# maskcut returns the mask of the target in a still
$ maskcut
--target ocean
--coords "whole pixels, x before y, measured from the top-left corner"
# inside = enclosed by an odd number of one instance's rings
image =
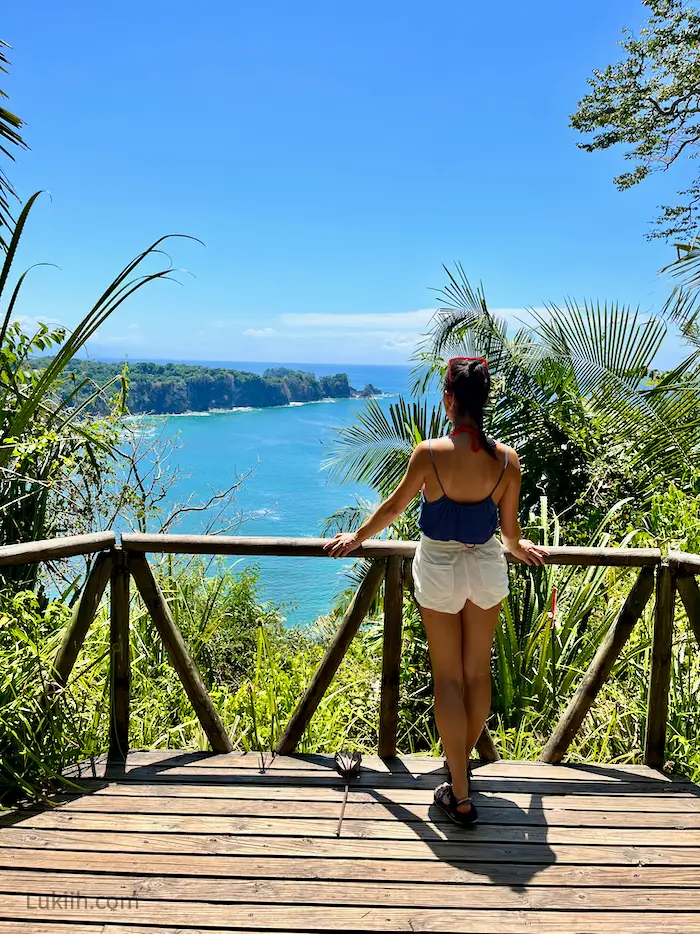
[[[375,499],[371,490],[360,485],[342,485],[331,481],[323,462],[330,456],[337,427],[351,423],[366,403],[361,399],[342,399],[270,408],[171,416],[145,416],[138,420],[141,431],[176,442],[169,464],[181,475],[163,506],[163,513],[192,497],[192,503],[201,502],[252,469],[252,473],[237,494],[233,512],[242,514],[243,522],[235,534],[282,537],[320,536],[325,518],[360,497]],[[343,570],[350,562],[318,558],[260,558],[253,560],[230,558],[234,567],[241,569],[252,563],[259,567],[261,599],[280,605],[289,625],[306,626],[331,609],[335,596],[349,585]],[[378,403],[384,408],[408,391],[410,366],[289,364],[197,361],[207,365],[223,366],[260,373],[267,367],[280,365],[312,372],[318,376],[346,372],[352,386],[360,391],[369,382],[384,393]],[[189,513],[170,531],[198,533],[204,531],[204,520],[199,513]]]

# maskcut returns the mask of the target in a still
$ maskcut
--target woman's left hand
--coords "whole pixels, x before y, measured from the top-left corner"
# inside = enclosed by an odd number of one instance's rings
[[[362,542],[358,537],[356,533],[349,532],[347,533],[337,533],[332,540],[328,542],[324,545],[324,549],[328,552],[330,556],[335,558],[342,557],[348,554],[361,546]]]

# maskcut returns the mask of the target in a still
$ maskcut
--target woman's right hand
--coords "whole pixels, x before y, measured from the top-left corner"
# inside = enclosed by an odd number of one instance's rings
[[[362,541],[356,532],[351,532],[347,533],[338,533],[329,541],[323,546],[325,551],[333,558],[343,557],[361,546]]]
[[[528,565],[544,565],[544,560],[549,554],[547,549],[534,543],[528,539],[520,538],[517,543],[513,542],[506,542],[506,546],[512,555],[519,560]]]

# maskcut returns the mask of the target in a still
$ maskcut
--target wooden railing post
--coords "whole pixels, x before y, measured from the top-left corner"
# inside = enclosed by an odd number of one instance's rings
[[[167,602],[153,574],[146,558],[139,554],[130,555],[130,569],[142,598],[147,608],[169,656],[214,752],[225,753],[233,751],[233,745],[215,708],[195,662],[192,658],[182,635],[172,616]]]
[[[662,562],[657,569],[655,614],[652,646],[651,669],[647,705],[647,723],[644,758],[647,765],[654,768],[662,767],[665,760],[665,746],[669,698],[675,595],[675,573],[667,562]]]
[[[500,756],[487,726],[484,727],[475,745],[481,759],[490,762],[495,762],[499,760]],[[469,750],[469,755],[472,753]]]
[[[403,591],[403,559],[399,556],[393,556],[388,559],[385,585],[382,671],[380,705],[379,744],[379,757],[394,757],[396,753],[399,699],[402,629]]]
[[[129,745],[129,717],[131,672],[130,664],[129,611],[129,578],[126,554],[122,549],[117,547],[113,552],[111,575],[110,652],[110,729],[108,758],[110,762],[123,763],[127,757]]]
[[[374,561],[362,583],[355,594],[331,642],[302,699],[293,714],[275,748],[276,753],[283,755],[293,752],[340,664],[353,638],[357,632],[377,593],[385,573],[385,561]]]
[[[540,757],[541,761],[555,763],[561,761],[601,688],[645,607],[654,587],[654,568],[642,568],[618,616],[608,630],[580,684],[556,726]]]

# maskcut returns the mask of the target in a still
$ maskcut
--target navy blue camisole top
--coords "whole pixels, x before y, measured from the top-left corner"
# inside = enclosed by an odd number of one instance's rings
[[[437,501],[426,501],[423,494],[418,528],[429,538],[441,541],[456,541],[465,544],[485,544],[495,533],[498,526],[498,509],[492,498],[502,479],[508,464],[508,454],[507,449],[503,468],[495,485],[489,496],[478,502],[465,504],[454,501],[447,496],[438,474],[430,441],[429,450],[434,471],[443,494]],[[478,436],[473,432],[473,443],[478,443]],[[452,434],[470,430],[463,427]]]

